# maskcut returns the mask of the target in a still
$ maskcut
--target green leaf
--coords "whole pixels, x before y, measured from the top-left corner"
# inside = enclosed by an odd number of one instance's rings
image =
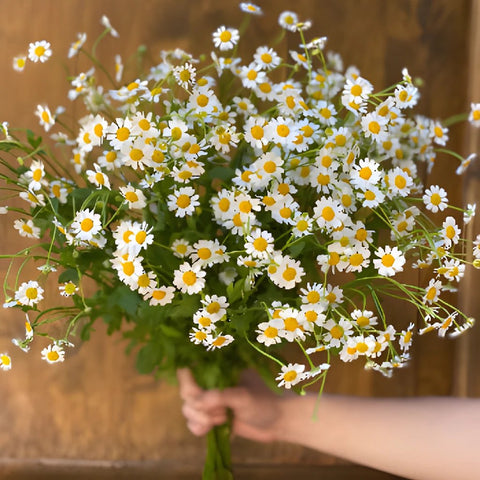
[[[0,142],[0,151],[5,151],[7,152],[14,148],[18,148],[25,151],[25,147],[20,143],[15,141],[3,140],[1,141]]]
[[[300,241],[300,242],[293,244],[289,249],[291,256],[295,258],[302,252],[306,244],[304,241]]]
[[[76,269],[71,268],[71,269],[66,270],[60,274],[58,279],[59,283],[66,283],[70,281],[76,283],[78,283],[78,273]]]
[[[35,149],[42,143],[42,137],[38,136],[37,138],[34,132],[28,129],[26,132],[27,136],[27,140],[31,146]]]
[[[142,347],[137,354],[136,367],[140,374],[147,374],[152,372],[156,366],[160,363],[161,359],[161,350],[159,345],[155,343],[149,343]]]
[[[209,175],[212,180],[216,178],[220,179],[225,182],[229,181],[233,177],[235,172],[232,168],[226,167],[218,166],[209,170]]]
[[[123,310],[129,315],[134,316],[140,303],[141,303],[141,299],[137,293],[131,290],[126,286],[120,285],[114,289],[108,297],[108,302],[115,306],[119,307]]]
[[[232,304],[236,301],[243,297],[244,290],[245,280],[246,279],[242,278],[233,283],[232,285],[232,283],[227,286],[227,294],[229,301],[230,304]]]

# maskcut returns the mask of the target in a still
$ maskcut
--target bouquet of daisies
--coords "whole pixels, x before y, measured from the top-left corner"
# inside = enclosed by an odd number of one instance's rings
[[[21,207],[1,207],[19,213],[13,227],[33,244],[16,254],[4,254],[19,268],[14,276],[12,267],[4,280],[5,307],[24,310],[26,335],[12,341],[26,352],[36,335],[50,339],[41,354],[48,363],[62,362],[78,338],[88,339],[93,323],[101,317],[111,332],[122,330],[136,354],[139,372],[172,376],[179,367],[189,366],[203,388],[232,386],[245,368],[254,367],[279,387],[302,389],[317,382],[321,391],[333,356],[347,362],[362,360],[367,367],[387,375],[407,362],[414,335],[435,331],[441,336],[458,334],[473,324],[473,320],[445,300],[441,293],[457,285],[473,252],[475,267],[480,263],[480,237],[470,245],[462,236],[462,228],[475,214],[475,204],[463,209],[450,205],[444,185],[422,185],[420,177],[433,168],[438,152],[450,153],[458,162],[457,173],[462,174],[475,155],[465,158],[447,150],[448,124],[412,112],[419,98],[418,88],[405,68],[398,83],[380,92],[354,67],[344,68],[340,55],[326,50],[326,37],[305,39],[310,22],[300,20],[294,12],[282,12],[278,21],[284,35],[297,35],[301,47],[282,59],[272,45],[259,45],[245,61],[236,54],[244,31],[221,25],[213,34],[213,51],[201,62],[183,50],[162,51],[159,64],[124,81],[122,59],[117,55],[113,74],[95,57],[97,41],[109,34],[119,36],[106,17],[101,18],[104,30],[89,52],[85,34],[79,34],[67,56],[87,55],[93,63],[91,70],[71,74],[69,100],[85,104],[85,114],[75,125],[68,124],[65,109],[39,105],[35,111],[45,132],[54,132],[48,143],[29,130],[24,134],[3,123],[4,138],[0,142],[3,188],[7,197],[22,197]],[[230,478],[227,425],[211,432],[204,478]],[[419,324],[393,325],[381,304],[386,297],[401,299],[417,307]],[[27,54],[14,58],[14,68],[21,71],[31,62],[44,62],[55,56],[48,41],[31,43]],[[44,305],[46,277],[55,277],[59,295],[69,298],[69,304]],[[430,279],[423,285],[406,283],[400,272],[413,268],[424,269]],[[242,2],[241,9],[249,16],[263,13],[257,5]],[[469,120],[480,125],[480,104],[472,104]],[[23,274],[29,262],[38,262],[40,272],[32,277]],[[0,368],[10,369],[13,357],[7,352],[0,355]],[[96,75],[99,70],[111,84],[99,86]]]

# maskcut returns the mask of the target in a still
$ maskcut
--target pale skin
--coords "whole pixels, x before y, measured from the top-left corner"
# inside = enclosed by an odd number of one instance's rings
[[[346,396],[325,394],[321,397],[318,407],[318,418],[314,419],[317,396],[313,394],[302,396],[289,392],[284,395],[274,394],[256,378],[238,387],[222,390],[203,390],[196,384],[190,371],[182,368],[178,374],[184,414],[189,428],[194,435],[203,436],[215,425],[224,423],[227,417],[227,408],[233,411],[233,428],[236,435],[258,442],[289,442],[304,446],[366,466],[415,480],[472,480],[480,477],[480,399],[444,397],[380,398]]]

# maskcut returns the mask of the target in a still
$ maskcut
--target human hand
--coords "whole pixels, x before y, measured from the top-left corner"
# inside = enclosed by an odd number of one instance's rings
[[[227,421],[227,410],[231,409],[233,413],[233,433],[252,440],[262,442],[269,442],[277,439],[282,415],[282,397],[269,390],[258,375],[248,372],[240,386],[220,390],[216,389],[204,390],[197,385],[189,369],[180,369],[177,373],[180,389],[180,393],[183,403],[182,411],[187,421],[187,425],[191,432],[198,436],[205,435],[213,426],[222,424]]]

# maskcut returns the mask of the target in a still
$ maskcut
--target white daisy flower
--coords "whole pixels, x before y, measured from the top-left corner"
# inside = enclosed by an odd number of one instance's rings
[[[70,281],[60,285],[59,286],[60,295],[67,297],[74,296],[79,289],[79,288],[74,282]]]
[[[234,28],[228,28],[224,26],[220,26],[213,34],[213,40],[215,47],[220,49],[222,51],[230,50],[237,44],[240,37],[239,31]]]
[[[27,220],[28,221],[16,219],[14,223],[14,227],[19,233],[23,237],[39,239],[41,231],[39,227],[36,227],[31,219]]]
[[[154,306],[163,306],[167,304],[171,303],[174,298],[175,288],[170,286],[158,286],[153,288],[147,288],[143,295],[143,300],[149,300],[149,305]]]
[[[394,276],[397,272],[403,271],[403,267],[406,261],[405,257],[401,251],[396,247],[391,248],[388,244],[385,248],[379,247],[375,253],[379,258],[373,260],[374,266],[378,271],[379,275],[384,276]]]
[[[445,220],[442,225],[443,243],[446,249],[450,248],[453,245],[458,243],[460,238],[461,231],[459,227],[457,226],[455,218],[451,216],[447,216]]]
[[[207,350],[213,350],[224,347],[228,345],[234,341],[234,337],[230,335],[225,335],[221,333],[215,336],[208,334],[204,344],[207,346]]]
[[[50,364],[61,362],[65,361],[64,360],[65,353],[63,349],[60,345],[54,343],[49,345],[49,346],[44,348],[41,352],[42,359],[46,361]]]
[[[290,363],[287,365],[282,367],[281,371],[275,379],[279,382],[278,387],[283,386],[288,389],[300,382],[305,378],[305,365],[296,363],[294,364]]]
[[[19,55],[14,57],[12,61],[13,67],[14,70],[20,72],[24,70],[26,64],[27,56],[25,55]]]
[[[3,371],[7,371],[11,369],[12,367],[12,361],[10,355],[6,353],[0,353],[0,367]]]
[[[32,62],[44,62],[48,60],[52,54],[51,46],[49,42],[44,40],[40,41],[37,41],[29,44],[28,57]]]
[[[84,240],[87,241],[92,240],[94,236],[101,232],[102,227],[100,215],[95,213],[89,209],[85,209],[77,212],[72,223],[70,227],[70,233],[80,240]]]
[[[174,193],[169,195],[168,198],[167,205],[170,211],[175,212],[175,216],[182,218],[186,216],[191,216],[193,213],[196,207],[200,205],[199,200],[199,195],[195,193],[194,188],[190,187],[182,187],[175,190]]]
[[[15,293],[15,299],[19,304],[32,307],[36,305],[36,304],[43,299],[43,294],[44,290],[37,281],[32,280],[27,282],[22,283]]]
[[[206,272],[201,269],[201,265],[197,263],[192,265],[185,261],[178,269],[174,271],[174,277],[173,284],[183,293],[191,295],[202,291],[205,285],[205,278]]]
[[[134,209],[141,209],[145,208],[147,204],[146,202],[146,198],[142,190],[134,187],[129,183],[127,186],[119,188],[121,194],[125,199],[127,203],[129,208]]]

